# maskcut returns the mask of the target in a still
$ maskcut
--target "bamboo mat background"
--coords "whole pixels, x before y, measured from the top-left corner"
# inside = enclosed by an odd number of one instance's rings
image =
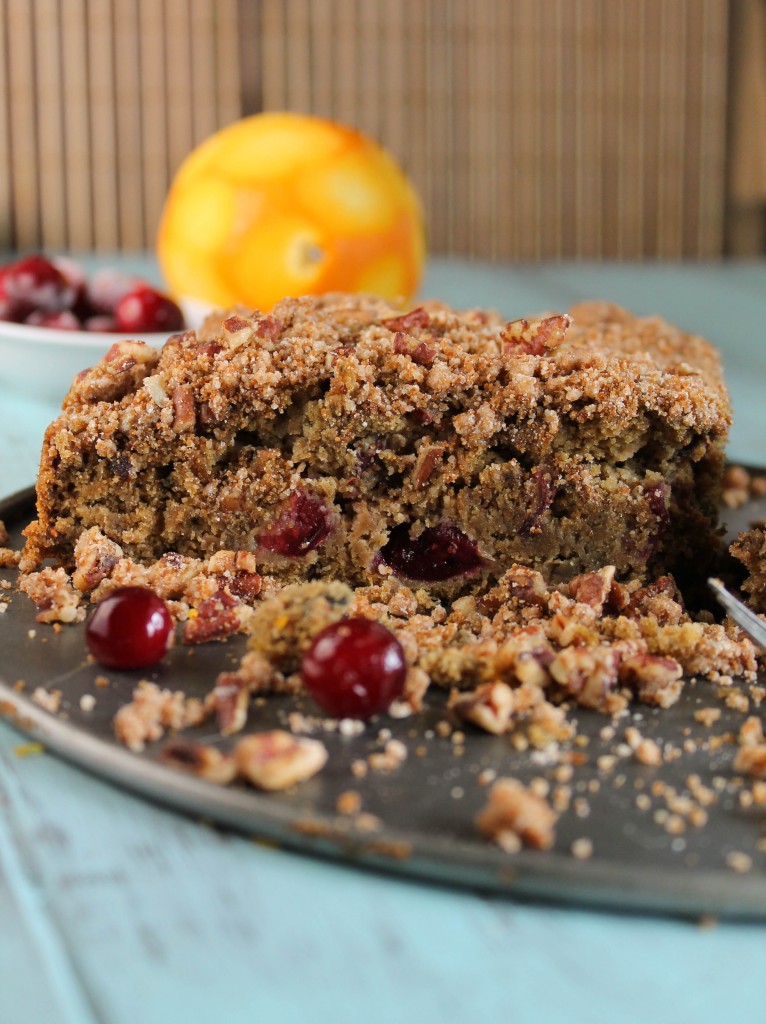
[[[727,251],[762,252],[766,235],[758,227],[766,199],[766,169],[760,170],[766,110],[757,108],[763,62],[758,27],[765,0],[24,0],[0,1],[0,248],[151,249],[165,193],[175,170],[192,147],[217,128],[259,109],[288,109],[328,116],[358,126],[390,148],[411,175],[424,203],[432,252],[497,259],[616,258],[714,258]],[[760,150],[745,127],[761,114]],[[744,64],[732,55],[734,46],[751,51]]]

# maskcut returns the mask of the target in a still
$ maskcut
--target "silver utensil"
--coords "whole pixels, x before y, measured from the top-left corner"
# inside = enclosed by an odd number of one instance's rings
[[[762,648],[766,649],[766,622],[729,591],[725,587],[719,579],[709,577],[708,584],[719,602],[731,617],[750,638],[755,643]]]

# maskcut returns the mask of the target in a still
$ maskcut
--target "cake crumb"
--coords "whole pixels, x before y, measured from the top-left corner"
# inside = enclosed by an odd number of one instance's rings
[[[362,799],[360,793],[355,790],[346,790],[337,797],[336,804],[336,809],[339,814],[346,816],[354,816],[360,813],[362,805]]]
[[[31,698],[34,702],[47,711],[55,714],[60,710],[62,698],[62,692],[59,690],[53,690],[49,691],[42,687],[38,686],[33,692]]]
[[[576,859],[583,860],[589,859],[593,853],[593,843],[591,839],[586,837],[582,837],[573,841],[570,849],[572,854]]]
[[[732,851],[726,855],[725,861],[728,867],[734,871],[740,873],[746,873],[752,870],[753,865],[752,858],[746,853],[739,851]]]

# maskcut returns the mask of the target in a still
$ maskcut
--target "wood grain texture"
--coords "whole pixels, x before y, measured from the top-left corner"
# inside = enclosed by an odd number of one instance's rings
[[[729,0],[368,0],[107,0],[73,0],[65,5],[49,1],[1,0],[0,45],[7,67],[0,79],[0,131],[9,140],[10,170],[0,182],[0,229],[11,246],[139,248],[152,243],[169,179],[191,147],[243,113],[286,109],[326,116],[355,125],[388,146],[412,177],[424,203],[432,251],[499,259],[710,258],[725,251]],[[759,109],[762,77],[754,31],[741,37],[746,66],[741,92],[755,98],[732,106],[738,157],[730,173],[736,196],[751,191],[754,146],[740,128],[743,110]],[[750,22],[762,20],[762,0],[749,0]]]

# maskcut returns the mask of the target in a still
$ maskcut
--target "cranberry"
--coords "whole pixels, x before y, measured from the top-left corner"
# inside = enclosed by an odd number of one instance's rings
[[[48,312],[55,312],[73,307],[76,296],[76,289],[51,261],[40,255],[30,255],[19,260],[8,267],[4,276],[4,287],[7,297],[14,302],[28,305],[30,309]]]
[[[113,314],[118,303],[125,295],[141,286],[142,282],[137,278],[113,268],[104,268],[93,274],[87,285],[87,300],[94,313]]]
[[[411,538],[409,525],[404,524],[393,529],[389,540],[381,552],[382,560],[398,574],[414,580],[429,582],[440,582],[458,575],[466,574],[477,571],[485,563],[478,551],[478,544],[452,524],[443,523],[433,527],[427,528],[416,538]]]
[[[157,662],[166,654],[173,642],[173,621],[164,601],[151,590],[137,586],[126,586],[110,592],[96,607],[86,624],[86,642],[91,655],[104,666],[115,669],[134,669],[147,667]]]
[[[116,332],[118,329],[114,317],[104,314],[89,316],[85,321],[84,327],[87,331],[100,332]]]
[[[40,310],[35,310],[26,318],[24,322],[29,325],[51,328],[62,330],[69,330],[76,331],[81,329],[81,323],[73,312],[69,310],[63,310],[56,312],[47,312]]]
[[[310,694],[323,710],[335,717],[368,718],[387,709],[393,700],[401,694],[406,674],[406,665],[402,647],[394,635],[378,622],[362,618],[349,618],[332,624],[317,634],[301,662],[301,675]]]
[[[31,312],[32,308],[28,303],[22,303],[10,298],[6,292],[5,281],[9,267],[0,268],[0,320],[22,323],[26,316]]]
[[[51,261],[60,272],[74,291],[74,297],[70,307],[80,319],[89,313],[89,305],[87,299],[87,284],[85,272],[81,266],[73,260],[65,257],[54,257]]]
[[[180,330],[184,327],[183,313],[173,300],[146,285],[140,285],[121,297],[114,309],[114,316],[119,330],[128,333],[147,333],[165,331],[170,332]]]
[[[268,551],[289,557],[298,557],[306,554],[321,544],[332,531],[332,519],[330,511],[319,498],[307,491],[295,491],[291,496],[287,505],[282,511],[274,525],[259,537],[260,545]]]

